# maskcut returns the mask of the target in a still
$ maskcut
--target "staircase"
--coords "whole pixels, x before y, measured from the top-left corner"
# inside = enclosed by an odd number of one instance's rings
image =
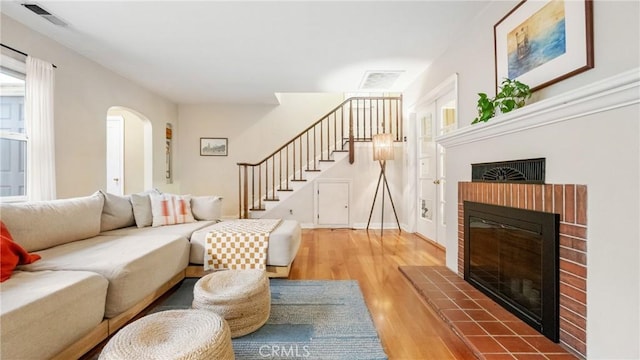
[[[379,133],[392,133],[396,142],[403,140],[402,110],[402,96],[397,97],[354,97],[346,100],[292,139],[258,163],[238,163],[239,171],[239,210],[240,218],[258,218],[263,216],[267,210],[274,208],[280,200],[290,196],[298,189],[310,182],[322,172],[338,161],[349,161],[352,165],[355,160],[354,143],[371,141],[373,136]]]

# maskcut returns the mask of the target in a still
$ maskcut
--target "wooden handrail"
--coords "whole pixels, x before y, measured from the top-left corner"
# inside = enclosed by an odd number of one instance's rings
[[[314,123],[301,132],[295,136],[289,141],[272,153],[260,161],[256,163],[247,163],[243,162],[237,163],[237,165],[248,166],[255,166],[259,165],[263,163],[267,160],[272,157],[295,141],[298,138],[302,136],[320,123],[331,114],[339,109],[348,103],[352,100],[359,100],[357,99],[366,100],[400,100],[403,98],[400,96],[398,97],[352,97],[347,99],[333,109]]]
[[[402,141],[402,96],[386,97],[353,97],[345,100],[305,129],[260,161],[255,163],[239,162],[239,217],[248,218],[251,210],[264,210],[263,205],[267,202],[280,200],[276,191],[292,191],[289,181],[306,181],[303,172],[318,171],[318,161],[332,161],[333,152],[345,152],[345,139],[348,143],[349,162],[353,164],[355,160],[355,142],[371,141],[374,135],[380,132],[391,132],[395,134],[395,141]],[[302,145],[306,140],[306,146]]]

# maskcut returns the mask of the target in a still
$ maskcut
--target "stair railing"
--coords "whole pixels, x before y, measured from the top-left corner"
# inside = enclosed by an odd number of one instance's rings
[[[239,218],[249,218],[249,211],[265,211],[265,202],[279,201],[278,192],[285,191],[293,191],[290,183],[306,181],[305,172],[319,172],[319,162],[334,162],[333,156],[334,152],[348,152],[349,161],[352,165],[355,160],[354,143],[370,141],[375,134],[389,132],[393,133],[395,141],[403,141],[402,110],[402,96],[397,97],[354,97],[346,100],[261,161],[256,163],[238,163],[239,171]]]

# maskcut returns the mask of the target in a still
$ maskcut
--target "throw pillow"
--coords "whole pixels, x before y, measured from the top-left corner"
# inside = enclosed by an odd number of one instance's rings
[[[155,189],[147,191],[141,193],[131,194],[131,200],[135,222],[137,227],[141,228],[153,225],[152,224],[152,215],[151,204],[149,194],[161,194],[158,190]]]
[[[155,227],[160,226],[195,222],[191,209],[191,196],[189,195],[157,194],[149,194],[152,211],[152,226]]]
[[[18,244],[14,242],[11,235],[5,225],[4,222],[0,221],[0,282],[3,282],[11,277],[13,271],[17,265],[29,264],[41,258],[38,254],[30,254]]]
[[[222,216],[222,202],[223,198],[219,196],[197,196],[191,198],[191,207],[193,215],[196,220],[221,220]]]
[[[132,204],[129,197],[118,196],[118,195],[107,193],[101,190],[100,193],[105,197],[101,219],[101,225],[100,232],[136,225]]]

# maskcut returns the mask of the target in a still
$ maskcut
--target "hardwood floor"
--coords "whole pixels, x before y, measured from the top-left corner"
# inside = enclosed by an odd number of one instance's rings
[[[358,281],[386,352],[390,360],[424,360],[477,359],[469,349],[422,299],[397,267],[403,265],[444,265],[444,251],[415,235],[386,229],[381,240],[379,231],[347,230],[315,229],[317,230],[303,230],[302,242],[297,256],[290,271],[289,279],[346,279]],[[108,340],[105,340],[81,358],[83,360],[95,360]],[[169,291],[158,302],[169,296],[173,291]],[[143,311],[139,316],[143,316],[147,311]]]
[[[406,265],[444,265],[444,251],[415,235],[386,229],[381,239],[379,231],[315,229],[317,230],[304,230],[300,249],[291,269],[289,279],[350,279],[358,281],[386,352],[390,359],[438,359],[477,359],[462,341],[433,311],[417,294],[413,287],[399,271],[397,266]]]

